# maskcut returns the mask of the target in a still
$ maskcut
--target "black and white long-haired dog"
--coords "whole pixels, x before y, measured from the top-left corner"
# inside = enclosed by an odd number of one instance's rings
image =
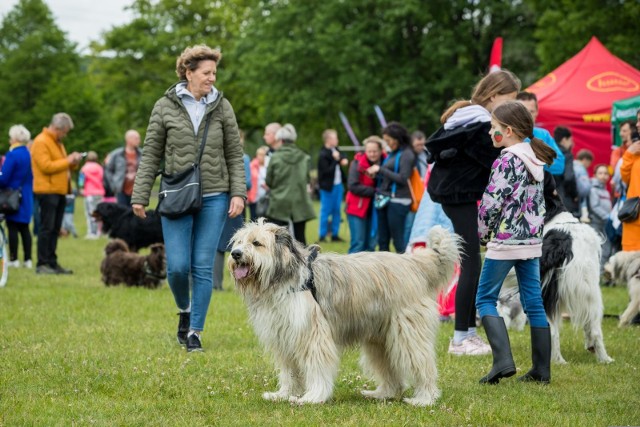
[[[585,337],[585,348],[595,354],[598,361],[602,363],[609,363],[614,360],[606,353],[601,326],[604,308],[599,284],[602,237],[590,226],[581,222],[567,211],[556,191],[553,177],[545,171],[544,193],[546,209],[542,251],[540,262],[540,274],[544,306],[550,326],[552,341],[552,362],[562,364],[567,363],[561,354],[559,331],[563,312],[569,313],[573,328],[583,328]],[[513,283],[505,283],[505,287],[518,286]]]

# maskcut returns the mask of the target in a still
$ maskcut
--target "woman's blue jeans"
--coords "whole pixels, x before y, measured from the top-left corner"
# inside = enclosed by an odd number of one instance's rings
[[[378,215],[378,243],[380,251],[389,251],[391,239],[393,239],[393,244],[397,253],[404,253],[406,248],[407,243],[404,239],[406,218],[410,210],[410,206],[391,201],[384,208],[377,211]]]
[[[532,327],[548,327],[548,324],[542,300],[540,279],[539,258],[523,260],[495,260],[485,258],[480,277],[476,298],[476,307],[481,318],[488,315],[493,316],[499,316],[496,305],[503,282],[511,268],[515,267],[520,293],[520,301]]]
[[[193,215],[189,215],[176,219],[162,218],[163,235],[166,249],[168,281],[178,308],[184,310],[191,306],[190,329],[200,331],[204,329],[205,320],[212,294],[213,280],[213,263],[218,244],[229,207],[229,198],[227,193],[203,198],[203,205],[201,211]],[[191,292],[190,296],[190,276],[192,280]]]
[[[371,215],[365,218],[361,218],[355,215],[347,214],[347,218],[350,231],[350,246],[348,252],[348,254],[366,251],[374,251],[377,244],[377,229],[372,230],[372,224]]]

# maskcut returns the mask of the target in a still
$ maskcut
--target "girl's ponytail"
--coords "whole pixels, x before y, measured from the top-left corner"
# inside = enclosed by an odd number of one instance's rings
[[[532,136],[530,136],[531,142],[530,144],[533,151],[537,158],[542,161],[548,165],[552,165],[553,161],[557,156],[556,152],[554,150],[541,140]]]
[[[453,114],[457,109],[465,107],[472,105],[472,102],[468,100],[458,100],[447,109],[442,115],[440,119],[442,125],[443,124],[453,115]]]

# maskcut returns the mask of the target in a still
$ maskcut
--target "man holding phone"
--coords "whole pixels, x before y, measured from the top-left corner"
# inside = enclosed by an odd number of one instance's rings
[[[56,113],[50,123],[34,140],[31,150],[33,177],[33,188],[40,207],[40,223],[38,233],[36,274],[72,274],[71,270],[63,268],[58,262],[56,253],[58,237],[63,218],[66,201],[66,195],[71,193],[70,171],[78,168],[82,155],[76,151],[68,155],[62,141],[74,126],[71,117],[65,113]]]

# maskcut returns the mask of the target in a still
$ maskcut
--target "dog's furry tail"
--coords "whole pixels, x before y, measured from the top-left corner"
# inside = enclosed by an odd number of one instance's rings
[[[546,233],[543,239],[542,254],[540,261],[540,272],[543,302],[547,316],[553,320],[559,315],[559,284],[561,269],[573,259],[573,254],[572,250],[573,240],[571,236],[568,232],[556,229],[552,229]]]
[[[430,231],[427,238],[427,247],[426,251],[433,251],[437,257],[438,261],[438,276],[443,279],[432,283],[436,291],[444,290],[453,277],[455,270],[455,266],[460,263],[460,258],[461,238],[456,234],[451,232],[440,226],[434,226]]]

